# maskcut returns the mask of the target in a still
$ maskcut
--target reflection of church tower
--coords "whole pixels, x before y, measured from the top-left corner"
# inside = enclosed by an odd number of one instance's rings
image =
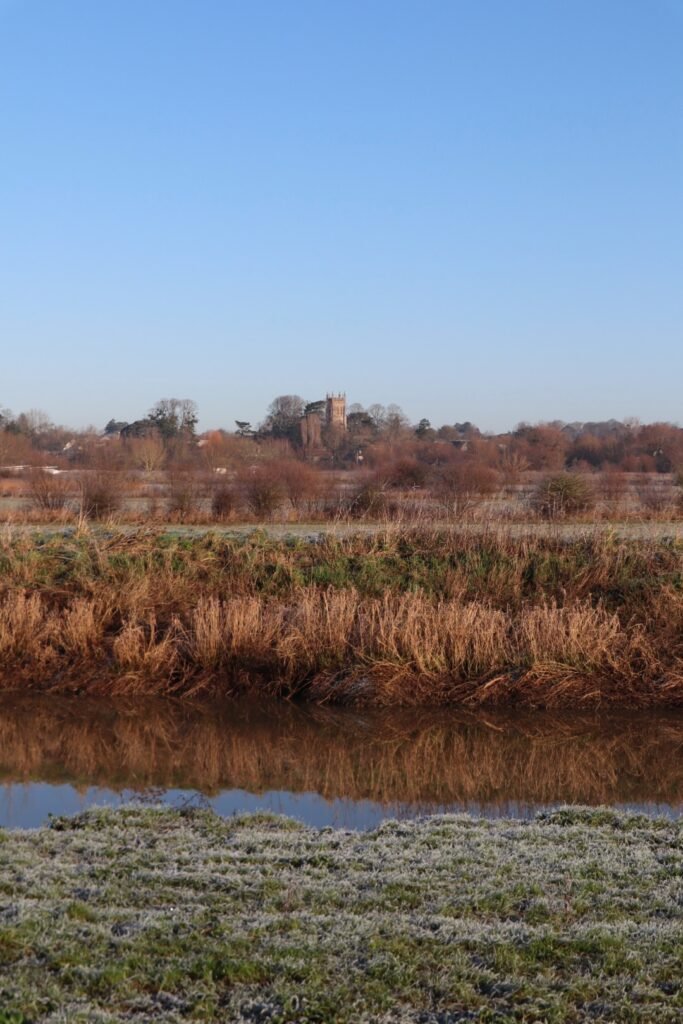
[[[326,399],[326,406],[325,419],[326,425],[346,430],[347,423],[346,414],[346,398],[345,394],[327,394]]]

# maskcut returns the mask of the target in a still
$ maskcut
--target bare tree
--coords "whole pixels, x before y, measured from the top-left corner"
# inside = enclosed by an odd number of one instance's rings
[[[156,428],[143,436],[130,438],[126,443],[126,447],[135,466],[147,472],[151,472],[161,469],[166,457],[166,451],[162,435]]]

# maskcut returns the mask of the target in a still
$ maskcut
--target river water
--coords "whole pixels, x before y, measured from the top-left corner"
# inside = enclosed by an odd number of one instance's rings
[[[464,811],[489,817],[530,817],[539,810],[566,803],[602,804],[677,817],[683,816],[683,712],[623,714],[476,713],[450,709],[414,709],[395,711],[345,710],[267,702],[194,703],[5,695],[0,701],[0,826],[37,827],[53,815],[75,813],[91,805],[116,805],[135,800],[179,806],[210,806],[223,815],[262,810],[286,814],[316,826],[370,828],[386,818],[415,817],[443,811]]]

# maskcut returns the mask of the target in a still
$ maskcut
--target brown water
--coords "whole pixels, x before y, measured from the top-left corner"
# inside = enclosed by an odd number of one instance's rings
[[[447,810],[463,810],[487,816],[530,816],[540,809],[565,803],[600,804],[633,808],[652,814],[683,815],[683,713],[620,715],[466,713],[458,710],[359,711],[260,703],[186,704],[162,701],[5,696],[0,702],[0,826],[33,828],[53,814],[72,813],[92,804],[115,804],[135,799],[175,804],[209,805],[224,815],[262,809],[293,815],[311,824],[366,828],[388,817],[411,817]]]

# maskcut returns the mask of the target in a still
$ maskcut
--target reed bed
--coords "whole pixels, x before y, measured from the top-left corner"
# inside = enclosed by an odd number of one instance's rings
[[[609,534],[565,539],[400,531],[381,535],[293,542],[257,536],[240,541],[211,537],[180,539],[151,534],[101,537],[89,533],[48,539],[7,536],[0,550],[0,686],[117,694],[231,695],[245,693],[358,704],[516,703],[549,707],[580,703],[613,703],[634,706],[683,704],[683,561],[681,547],[671,542],[621,541]]]

